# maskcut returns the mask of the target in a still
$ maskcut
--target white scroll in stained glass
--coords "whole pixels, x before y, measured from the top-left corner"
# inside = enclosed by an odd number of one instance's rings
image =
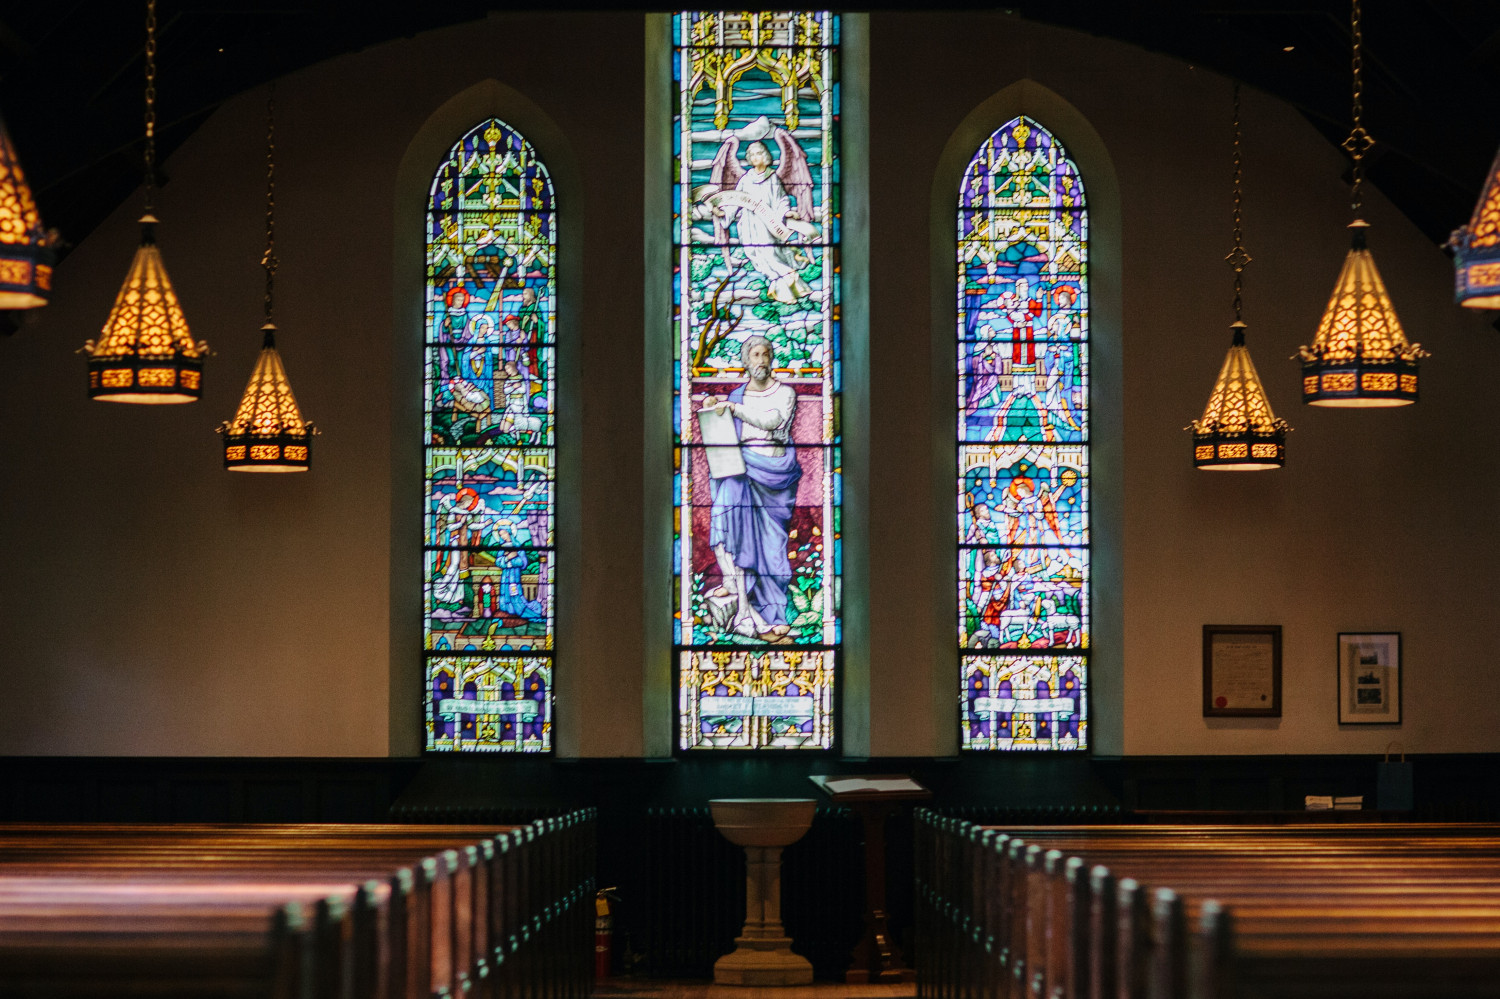
[[[999,128],[973,155],[960,186],[957,223],[958,641],[960,652],[961,747],[967,750],[1084,750],[1088,739],[1087,681],[1090,622],[1090,529],[1088,221],[1083,186],[1075,165],[1059,142],[1037,122],[1022,115]]]
[[[839,316],[838,17],[823,11],[682,12],[674,16],[674,258],[672,334],[674,338],[674,646],[678,676],[679,748],[686,750],[827,749],[834,744],[833,704],[839,652],[841,567],[839,393]]]
[[[530,143],[502,121],[491,119],[476,124],[454,145],[433,178],[427,217],[427,289],[425,351],[424,643],[426,670],[424,709],[427,749],[541,753],[552,748],[555,525],[555,208],[551,178]]]

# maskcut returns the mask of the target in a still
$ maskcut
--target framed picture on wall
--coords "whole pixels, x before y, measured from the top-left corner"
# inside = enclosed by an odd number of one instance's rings
[[[1203,631],[1203,717],[1280,717],[1282,713],[1281,700],[1281,625],[1205,625]]]
[[[1401,720],[1401,634],[1397,633],[1338,633],[1338,700],[1340,724],[1399,724]]]

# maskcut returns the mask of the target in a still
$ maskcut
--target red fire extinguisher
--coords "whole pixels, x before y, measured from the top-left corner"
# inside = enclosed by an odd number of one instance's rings
[[[614,887],[599,889],[596,893],[595,951],[595,962],[594,971],[596,980],[606,979],[610,976],[612,963],[612,919],[610,901],[618,898]]]

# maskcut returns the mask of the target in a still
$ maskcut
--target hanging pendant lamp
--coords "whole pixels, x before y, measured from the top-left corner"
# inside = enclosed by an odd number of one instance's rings
[[[147,0],[145,155],[145,211],[140,220],[142,227],[141,243],[98,341],[88,340],[80,352],[88,354],[89,395],[95,400],[144,404],[188,403],[200,398],[203,358],[210,352],[206,343],[193,339],[155,243],[155,227],[158,221],[153,212],[155,181],[155,79],[156,31],[155,0]]]
[[[273,304],[274,278],[277,262],[274,252],[274,98],[268,101],[267,130],[267,176],[266,249],[262,262],[266,275],[262,348],[234,417],[217,428],[224,441],[225,469],[248,472],[297,472],[309,470],[311,438],[318,433],[314,425],[302,418],[274,340]]]
[[[1281,467],[1285,459],[1285,434],[1291,429],[1285,421],[1275,416],[1245,344],[1245,323],[1238,319],[1232,325],[1232,343],[1201,418],[1193,422],[1195,467],[1207,470],[1267,470]]]
[[[50,294],[56,236],[43,228],[32,194],[4,123],[0,120],[0,310],[28,309],[47,305]]]
[[[1500,154],[1497,154],[1469,223],[1452,234],[1449,244],[1455,251],[1456,284],[1455,297],[1459,304],[1473,308],[1500,309]]]
[[[1351,224],[1352,244],[1312,345],[1299,348],[1303,372],[1303,401],[1308,404],[1335,407],[1390,407],[1411,404],[1418,400],[1418,361],[1429,353],[1407,340],[1366,243],[1368,224],[1359,215],[1363,177],[1362,160],[1375,142],[1362,124],[1362,42],[1360,0],[1352,0],[1353,72],[1353,129],[1343,145],[1353,160],[1351,202],[1355,217]]]
[[[1243,320],[1242,283],[1243,271],[1251,259],[1242,244],[1242,173],[1239,86],[1236,82],[1233,91],[1234,119],[1233,161],[1234,167],[1233,251],[1226,257],[1234,272],[1234,309],[1236,318],[1232,326],[1232,343],[1201,418],[1189,425],[1194,432],[1194,465],[1204,470],[1264,470],[1282,467],[1285,457],[1285,435],[1291,428],[1274,414],[1245,343],[1246,324]]]

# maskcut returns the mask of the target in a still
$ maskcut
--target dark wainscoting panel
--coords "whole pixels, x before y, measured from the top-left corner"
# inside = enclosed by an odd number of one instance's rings
[[[393,801],[421,767],[420,761],[379,759],[10,757],[0,759],[0,821],[221,822],[388,822]]]

